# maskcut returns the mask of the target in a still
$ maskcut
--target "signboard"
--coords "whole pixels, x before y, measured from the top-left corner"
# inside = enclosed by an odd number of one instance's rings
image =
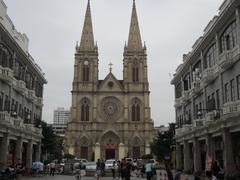
[[[210,156],[207,152],[206,158],[205,171],[211,171],[212,165],[212,160],[213,162],[212,156]]]
[[[5,161],[6,163],[7,168],[8,167],[12,165],[13,161],[13,155],[11,154],[7,154]]]

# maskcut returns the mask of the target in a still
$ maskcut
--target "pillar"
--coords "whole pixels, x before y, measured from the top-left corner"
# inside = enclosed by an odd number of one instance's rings
[[[0,169],[6,168],[5,167],[5,163],[6,157],[8,153],[9,141],[9,134],[7,133],[5,133],[2,139],[2,141],[0,145]]]
[[[179,142],[177,142],[176,145],[176,163],[177,169],[183,169],[182,154],[181,150],[181,146]]]
[[[101,144],[97,143],[95,145],[95,154],[94,158],[96,159],[94,159],[96,163],[99,158],[100,160],[100,145]]]
[[[33,149],[33,145],[32,140],[29,140],[28,144],[27,145],[27,153],[26,164],[26,168],[29,169],[32,167],[32,159]]]
[[[191,169],[191,163],[190,160],[191,162],[190,157],[190,144],[186,141],[184,141],[184,171],[190,171]]]
[[[148,143],[145,148],[145,154],[150,154],[151,153],[150,149],[150,145]]]
[[[227,173],[231,173],[234,169],[234,161],[233,152],[232,141],[231,134],[228,129],[224,128],[222,133],[224,146],[223,153],[224,166]]]
[[[125,150],[124,145],[125,144],[121,143],[119,145],[119,159],[118,157],[119,160],[123,159],[125,155]]]
[[[193,142],[194,154],[194,172],[200,172],[201,170],[201,155],[200,144],[197,138],[194,138]]]
[[[36,162],[40,161],[41,151],[41,142],[39,142],[38,144],[37,142],[36,148],[35,157],[35,161],[38,161]]]
[[[23,137],[19,136],[16,143],[16,148],[15,152],[16,154],[15,158],[15,162],[17,162],[17,159],[22,159],[22,147],[23,143],[22,138]]]
[[[236,27],[237,33],[238,41],[237,45],[238,44],[240,43],[240,7],[237,7],[236,10],[236,21],[237,29]]]

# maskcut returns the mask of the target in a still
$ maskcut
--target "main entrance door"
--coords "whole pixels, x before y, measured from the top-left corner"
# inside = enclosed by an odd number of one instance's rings
[[[115,149],[111,148],[112,149],[106,149],[105,151],[105,155],[106,159],[115,159]]]

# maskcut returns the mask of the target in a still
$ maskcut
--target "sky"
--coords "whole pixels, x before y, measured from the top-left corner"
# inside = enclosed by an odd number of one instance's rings
[[[142,41],[146,42],[148,58],[148,69],[150,89],[151,92],[150,97],[151,115],[155,126],[164,125],[175,121],[174,98],[174,88],[170,83],[172,77],[177,67],[182,61],[182,56],[190,51],[193,44],[203,33],[204,28],[213,17],[218,14],[218,9],[224,0],[136,0],[137,11]],[[42,68],[48,83],[44,88],[44,95],[43,120],[49,123],[53,123],[53,111],[59,107],[64,107],[69,109],[71,105],[71,94],[73,75],[74,54],[76,41],[80,41],[86,8],[87,0],[4,0],[8,8],[8,13],[18,31],[26,33],[30,40],[29,51],[37,63]],[[109,71],[109,62],[113,62],[113,73],[118,79],[122,79],[122,65],[124,45],[128,38],[132,6],[132,0],[91,0],[91,8],[94,36],[95,41],[97,41],[99,50],[99,78],[103,80]]]

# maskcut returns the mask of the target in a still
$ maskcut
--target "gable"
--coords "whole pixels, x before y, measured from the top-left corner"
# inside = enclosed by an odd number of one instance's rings
[[[99,87],[99,91],[104,92],[121,92],[123,91],[123,87],[121,83],[119,83],[121,82],[117,80],[114,75],[110,72],[103,81],[100,82]]]

